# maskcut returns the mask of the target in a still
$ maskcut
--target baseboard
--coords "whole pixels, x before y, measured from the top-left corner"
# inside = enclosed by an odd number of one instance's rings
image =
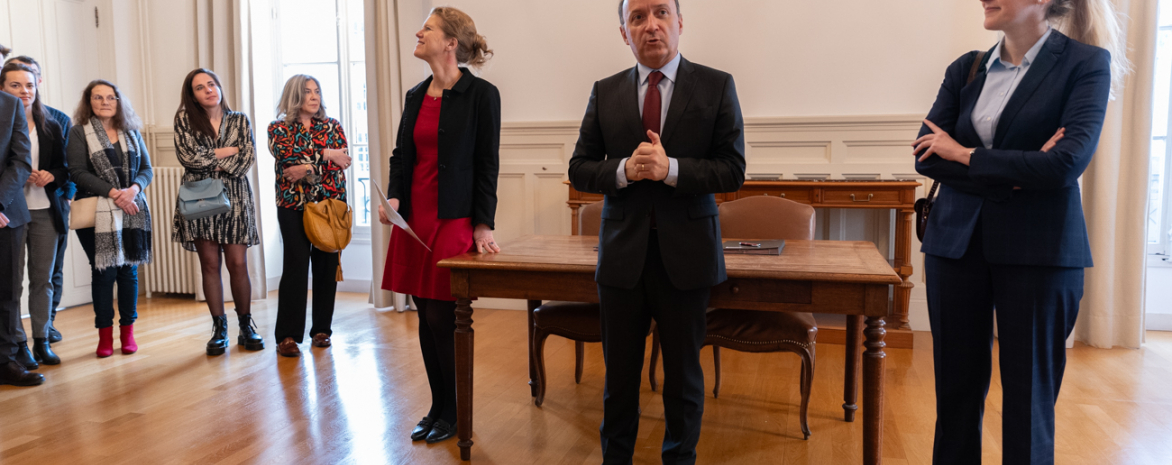
[[[1150,312],[1146,314],[1145,323],[1146,330],[1159,331],[1172,331],[1172,314],[1168,313],[1152,313]]]
[[[367,279],[346,279],[346,280],[338,283],[337,291],[341,292],[362,293],[369,294],[371,290],[371,280]]]

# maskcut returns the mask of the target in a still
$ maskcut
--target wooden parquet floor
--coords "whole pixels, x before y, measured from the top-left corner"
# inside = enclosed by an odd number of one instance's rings
[[[205,306],[187,299],[161,298],[141,300],[137,354],[98,359],[92,354],[97,338],[89,306],[60,312],[57,325],[67,339],[54,346],[65,362],[57,367],[42,367],[47,383],[37,388],[0,387],[0,464],[235,464],[240,463],[459,464],[456,440],[431,445],[410,442],[409,430],[427,411],[430,398],[417,341],[416,314],[375,311],[360,294],[339,294],[332,349],[311,349],[305,344],[301,359],[280,359],[271,335],[276,306],[275,293],[266,301],[254,303],[254,313],[267,340],[265,352],[247,352],[235,346],[223,357],[206,357],[203,348],[211,329]],[[573,343],[553,336],[546,345],[550,383],[544,407],[533,406],[527,384],[525,313],[513,311],[476,310],[476,338],[474,464],[600,464],[598,440],[604,371],[599,344],[589,344],[582,384],[573,382]],[[708,389],[699,455],[701,463],[758,464],[847,464],[861,462],[861,422],[842,422],[843,346],[820,344],[810,410],[811,439],[803,441],[798,422],[798,360],[793,354],[745,354],[723,350],[724,380],[720,399],[711,398],[712,364],[710,348],[703,351]],[[1143,350],[1101,350],[1079,346],[1071,351],[1058,411],[1058,464],[1172,464],[1172,333],[1151,332]],[[925,333],[917,333],[916,349],[887,351],[887,404],[884,455],[886,464],[930,464],[934,411],[931,342]],[[662,399],[645,384],[637,463],[657,463],[664,430]],[[984,464],[1000,463],[1000,390],[996,370],[986,409]]]

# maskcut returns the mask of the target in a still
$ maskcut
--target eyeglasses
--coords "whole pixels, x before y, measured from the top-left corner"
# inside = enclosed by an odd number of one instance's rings
[[[102,102],[108,102],[113,103],[119,100],[119,98],[115,96],[105,97],[98,95],[94,95],[90,97],[92,101],[101,103]]]

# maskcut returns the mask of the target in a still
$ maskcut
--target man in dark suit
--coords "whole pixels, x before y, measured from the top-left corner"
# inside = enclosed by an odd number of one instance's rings
[[[23,243],[24,226],[31,220],[25,200],[23,188],[31,172],[31,148],[24,108],[21,100],[5,92],[0,92],[0,385],[6,384],[22,386],[31,386],[43,383],[43,375],[30,373],[20,364],[15,361],[17,346],[15,342],[17,326],[22,324],[20,318],[21,271],[18,256]]]
[[[57,251],[51,281],[53,288],[52,308],[50,316],[49,339],[51,343],[60,342],[63,338],[60,332],[53,326],[58,308],[62,299],[63,287],[63,266],[68,240],[69,221],[71,202],[76,192],[76,186],[72,181],[68,181],[55,192],[63,200],[60,204],[65,224],[64,231],[58,238]],[[65,113],[52,107],[44,105],[50,116],[61,129],[63,145],[68,145],[68,135],[72,127],[70,117]],[[4,61],[5,65],[13,61],[25,64],[34,70],[38,80],[37,85],[38,93],[43,87],[43,79],[42,70],[38,62],[30,57],[22,55]]]
[[[663,463],[694,463],[703,410],[703,375],[698,356],[707,329],[705,316],[711,287],[726,279],[714,193],[738,191],[743,184],[745,171],[743,122],[733,80],[729,74],[689,62],[678,53],[678,39],[683,26],[678,0],[625,0],[619,6],[622,36],[637,58],[637,66],[595,83],[578,138],[568,175],[576,190],[605,194],[596,277],[600,298],[604,355],[607,368],[601,441],[605,463],[631,463],[638,429],[640,388],[646,336],[652,319],[656,321],[663,345],[665,379],[662,392],[667,426],[662,451]]]

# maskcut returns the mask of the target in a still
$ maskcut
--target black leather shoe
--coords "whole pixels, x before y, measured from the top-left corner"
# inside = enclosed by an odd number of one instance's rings
[[[18,350],[14,357],[15,361],[23,366],[27,370],[35,370],[39,368],[39,365],[28,348],[27,342],[18,343]]]
[[[51,343],[57,343],[62,341],[63,337],[61,333],[53,327],[50,327],[48,331],[48,341]]]
[[[4,364],[0,364],[0,385],[29,386],[34,386],[41,385],[44,381],[43,375],[35,373],[30,373],[18,362],[13,361]]]
[[[208,342],[206,347],[207,355],[212,356],[216,356],[224,354],[228,346],[228,337],[227,320],[224,314],[219,316],[213,316],[213,331],[211,339]]]
[[[426,443],[434,443],[446,440],[456,436],[456,430],[455,426],[450,424],[444,420],[440,419],[434,423],[430,432],[426,438]]]
[[[263,338],[257,332],[255,322],[249,313],[242,315],[238,315],[238,319],[240,331],[238,338],[238,345],[244,346],[245,350],[256,351],[264,350],[264,345]]]
[[[412,441],[418,441],[426,439],[428,435],[431,431],[435,421],[429,417],[425,416],[411,432],[411,437]]]
[[[57,365],[61,363],[60,358],[53,352],[47,339],[43,338],[34,338],[33,352],[35,361],[36,361],[45,365]]]

